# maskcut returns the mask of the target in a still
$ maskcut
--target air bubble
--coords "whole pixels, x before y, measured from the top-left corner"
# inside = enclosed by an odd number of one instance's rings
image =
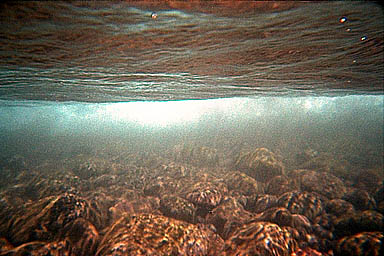
[[[347,19],[346,17],[342,17],[339,19],[340,23],[344,23],[348,20]]]

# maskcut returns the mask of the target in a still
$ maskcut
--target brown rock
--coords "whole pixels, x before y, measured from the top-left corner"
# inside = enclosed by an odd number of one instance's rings
[[[321,214],[323,210],[323,205],[322,201],[319,196],[313,193],[305,192],[293,191],[295,192],[289,192],[285,193],[279,197],[277,204],[279,206],[287,208],[292,214],[301,214],[307,217],[311,220],[314,220],[317,216]]]
[[[282,256],[289,256],[293,252],[297,250],[297,243],[288,230],[270,222],[251,222],[253,223],[244,224],[226,240],[224,251],[221,255],[225,256],[234,255],[241,256],[254,255],[273,256],[277,255]]]
[[[325,208],[327,212],[328,213],[338,217],[346,214],[349,215],[354,213],[355,211],[354,207],[351,203],[346,201],[342,199],[334,199],[327,202]]]
[[[278,175],[273,178],[268,182],[266,187],[265,189],[265,193],[279,196],[284,193],[286,192],[293,191],[298,189],[298,186],[294,186],[296,185],[288,178],[282,175]]]
[[[348,236],[362,232],[367,232],[384,231],[384,216],[378,212],[370,210],[365,211],[361,212],[351,215],[345,215],[335,220],[334,225],[334,234],[338,237]]]
[[[309,171],[300,173],[299,179],[301,190],[311,192],[315,192],[329,199],[333,199],[342,198],[346,192],[346,189],[342,181],[337,177],[327,172]]]
[[[382,232],[363,232],[350,236],[344,237],[338,241],[335,250],[335,255],[344,255],[353,256],[368,255],[377,256],[382,255],[383,249],[384,236]]]
[[[123,216],[123,215],[130,214],[153,213],[154,213],[158,210],[159,206],[159,199],[154,197],[140,197],[135,199],[129,200],[122,199],[118,201],[115,205],[108,209],[111,215],[113,221],[117,220]]]
[[[189,201],[197,205],[206,209],[212,209],[218,205],[221,201],[224,195],[228,190],[225,184],[221,183],[222,184],[217,184],[209,182],[199,182],[194,185],[186,195],[185,198]]]
[[[206,217],[206,222],[214,225],[218,233],[221,237],[225,239],[238,227],[242,225],[251,219],[253,215],[245,210],[242,204],[235,199],[230,197],[223,201],[220,205],[208,213]]]
[[[353,204],[354,208],[358,210],[372,210],[376,209],[376,202],[374,198],[366,191],[362,189],[354,189],[344,195],[343,199]]]
[[[67,256],[71,255],[71,247],[70,243],[66,240],[61,241],[45,242],[36,241],[23,244],[11,250],[7,251],[5,255],[29,255],[33,256],[50,255],[54,255]]]
[[[234,166],[238,169],[259,181],[263,182],[267,182],[277,175],[281,175],[285,173],[285,168],[282,162],[282,158],[265,148],[258,148],[252,152],[244,152],[239,155],[235,162]]]
[[[14,248],[12,244],[10,243],[9,242],[6,238],[2,237],[0,237],[0,255],[5,252],[13,249]]]
[[[170,218],[162,216],[147,214],[140,215],[126,216],[115,222],[107,232],[97,251],[96,255],[188,255],[192,256],[199,255],[210,255],[211,250],[211,244],[210,239],[214,236],[206,229],[199,228],[199,226]],[[216,246],[217,251],[221,248],[217,243],[217,238],[212,242],[212,246]]]
[[[374,193],[376,189],[380,186],[383,181],[384,173],[383,169],[382,168],[364,170],[360,171],[358,175],[356,176],[355,181],[355,187],[366,190],[367,191],[372,194]]]
[[[277,197],[273,195],[271,195],[265,194],[267,195],[261,194],[263,195],[258,195],[248,198],[247,204],[245,208],[250,211],[252,212],[259,213],[264,211],[268,209],[268,208],[275,207],[277,204]]]
[[[160,202],[160,211],[166,216],[181,220],[186,221],[190,223],[195,223],[196,210],[196,206],[192,203],[183,198],[180,197],[175,195],[166,195],[161,197]]]
[[[94,225],[87,220],[80,218],[74,221],[71,225],[67,225],[63,231],[62,237],[64,237],[68,239],[71,245],[72,251],[71,249],[71,254],[81,256],[93,255],[95,252],[99,242],[99,234]]]
[[[13,223],[10,234],[14,243],[23,243],[35,240],[46,241],[50,241],[64,239],[59,235],[62,234],[61,230],[66,228],[67,225],[72,225],[78,218],[82,218],[88,220],[92,223],[101,223],[99,219],[100,215],[92,208],[87,200],[76,195],[72,194],[63,194],[56,197],[51,197],[40,200],[37,204],[32,206],[32,208],[20,213],[13,218]]]
[[[258,193],[263,193],[263,184],[257,181],[253,178],[242,172],[236,171],[229,171],[223,178],[228,187],[228,189],[238,191],[244,195],[248,196],[255,195],[260,194]]]

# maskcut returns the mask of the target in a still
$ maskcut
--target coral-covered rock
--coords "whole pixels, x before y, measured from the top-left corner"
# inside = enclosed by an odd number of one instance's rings
[[[131,214],[152,213],[159,213],[158,211],[160,203],[158,198],[152,197],[139,197],[134,199],[128,200],[124,199],[118,200],[118,202],[113,206],[109,208],[109,211],[113,221],[118,219],[127,214]]]
[[[111,219],[109,208],[115,205],[118,198],[112,196],[107,193],[95,191],[92,192],[88,193],[83,197],[89,199],[88,201],[92,210],[96,213],[97,217],[92,223],[95,225],[98,230],[100,230],[107,226],[109,226]]]
[[[380,168],[364,170],[360,171],[354,180],[354,187],[359,188],[367,191],[371,194],[373,194],[374,193],[376,188],[380,186],[380,185],[383,181],[384,177],[384,172],[382,167]]]
[[[343,199],[353,204],[354,208],[358,210],[372,210],[376,209],[376,202],[374,198],[367,191],[360,189],[354,189],[344,195]]]
[[[215,166],[219,165],[222,161],[223,157],[219,155],[216,149],[204,146],[200,146],[190,145],[185,144],[183,145],[176,145],[173,150],[172,155],[174,160],[178,162],[187,163],[197,166]]]
[[[295,159],[297,161],[295,161],[297,165],[301,165],[301,166],[309,162],[313,161],[317,157],[319,156],[319,152],[311,148],[308,148],[303,151],[296,154]]]
[[[240,170],[259,181],[263,182],[267,182],[275,176],[285,174],[285,168],[282,162],[281,157],[265,148],[258,148],[252,152],[242,152],[237,158],[234,164],[235,168]]]
[[[339,217],[343,215],[350,215],[355,213],[355,211],[354,207],[351,203],[346,201],[342,199],[335,199],[328,201],[326,204],[325,209],[327,212],[328,213],[333,215],[337,217]]]
[[[27,161],[23,156],[19,155],[15,155],[13,156],[8,158],[4,158],[0,160],[0,169],[12,170],[11,171],[9,174],[12,174],[12,176],[15,176],[21,172],[27,169]]]
[[[246,207],[244,208],[247,210],[252,212],[259,213],[264,211],[269,208],[274,207],[277,205],[277,197],[273,195],[263,194],[254,196],[248,198]]]
[[[92,159],[90,160],[85,162],[80,164],[80,165],[72,170],[74,174],[82,179],[90,179],[88,178],[99,176],[103,174],[107,174],[108,172],[108,168],[105,162],[101,159]]]
[[[219,250],[222,245],[217,244],[217,240],[210,240],[213,236],[207,229],[203,229],[196,225],[162,216],[147,214],[125,216],[115,222],[107,232],[103,240],[100,245],[96,255],[188,255],[192,256],[199,255],[208,255],[211,250],[210,246],[214,246]]]
[[[158,196],[164,194],[173,194],[180,190],[181,185],[179,181],[170,177],[166,176],[160,176],[155,179],[152,180],[144,186],[144,194],[148,196]]]
[[[377,209],[380,213],[384,214],[384,182],[375,190],[374,197],[377,203]]]
[[[384,216],[378,212],[372,210],[368,210],[351,215],[345,215],[335,220],[334,225],[334,234],[339,238],[363,232],[367,232],[384,231]]]
[[[196,206],[192,203],[185,199],[175,195],[166,195],[160,198],[160,211],[166,216],[185,221],[192,223],[195,223],[196,210]]]
[[[229,171],[223,178],[226,185],[227,183],[228,189],[238,191],[244,195],[248,196],[255,195],[260,194],[258,193],[263,193],[263,184],[257,181],[253,178],[242,172],[238,171]]]
[[[47,174],[43,173],[39,173],[39,171],[23,171],[14,179],[17,183],[9,185],[4,192],[7,196],[8,195],[16,200],[25,201],[23,202],[31,201],[35,201],[49,196],[58,195],[65,193],[76,193],[80,185],[80,179],[72,174],[65,174],[54,172]]]
[[[327,172],[309,171],[310,170],[302,172],[296,173],[298,176],[301,190],[311,192],[315,192],[329,199],[333,199],[342,198],[346,192],[346,188],[342,180],[335,176]]]
[[[306,150],[298,156],[302,156],[297,160],[302,160],[295,163],[298,164],[297,168],[301,169],[316,170],[314,171],[326,172],[334,175],[340,178],[347,179],[352,179],[351,172],[351,165],[347,161],[343,159],[339,159],[335,154],[324,152],[319,152],[309,149]]]
[[[9,235],[9,229],[10,223],[14,214],[15,210],[11,203],[14,199],[14,198],[5,197],[3,194],[0,194],[0,236],[5,236]]]
[[[195,171],[193,167],[182,165],[184,164],[181,164],[173,162],[170,162],[166,164],[162,164],[159,168],[161,173],[167,176],[179,179],[192,176],[192,173]]]
[[[310,220],[306,217],[302,215],[298,214],[291,214],[290,211],[283,207],[273,207],[254,217],[252,221],[258,221],[271,222],[277,224],[281,227],[287,226],[295,229],[301,233],[303,238],[309,233],[311,233],[312,229]]]
[[[216,228],[218,234],[225,239],[238,227],[242,225],[251,219],[253,215],[245,210],[242,204],[235,199],[231,197],[224,200],[219,206],[210,211],[206,217],[206,222],[213,224]]]
[[[376,201],[379,202],[384,201],[384,182],[382,182],[376,189],[374,195]]]
[[[272,207],[274,208],[270,208],[255,216],[254,221],[255,222],[271,222],[279,225],[280,226],[292,226],[292,215],[290,211],[283,207]]]
[[[92,178],[91,177],[91,182],[90,182],[94,189],[97,188],[104,187],[108,188],[115,185],[119,182],[118,176],[116,175],[106,174],[102,174],[102,175]]]
[[[71,225],[67,225],[61,232],[63,233],[59,236],[65,238],[71,243],[71,254],[74,255],[85,256],[94,254],[98,245],[99,241],[99,234],[94,225],[87,220],[80,218],[74,221]]]
[[[298,249],[296,241],[288,230],[270,222],[254,222],[245,224],[232,234],[226,241],[224,251],[221,255],[226,256],[232,255],[243,256],[254,255],[273,256],[277,255],[282,256],[288,256]]]
[[[58,195],[66,193],[70,193],[75,194],[79,188],[81,184],[81,180],[76,176],[69,174],[64,175],[60,174],[55,175],[53,174],[48,176],[44,176],[40,175],[39,179],[35,179],[28,183],[28,187],[29,187],[37,193],[36,199],[39,199],[54,195]]]
[[[99,218],[100,216],[90,205],[86,199],[72,194],[64,194],[59,196],[46,198],[40,201],[37,205],[23,213],[14,216],[11,232],[12,241],[18,244],[29,242],[34,240],[49,241],[60,239],[61,230],[66,228],[67,225],[72,225],[74,221],[79,218],[83,218],[90,221],[92,223],[97,223],[101,222]]]
[[[230,197],[233,198],[244,207],[246,207],[247,203],[248,203],[249,197],[248,197],[237,191],[233,190],[228,192],[228,196],[226,197]]]
[[[313,224],[315,225],[312,225],[313,236],[309,237],[307,237],[308,245],[320,251],[325,252],[331,250],[334,243],[334,236],[332,232],[333,231],[328,230],[322,226],[318,224]]]
[[[218,255],[218,253],[222,251],[224,247],[224,241],[218,233],[217,235],[217,231],[215,227],[211,224],[206,224],[198,223],[197,225],[199,229],[203,232],[207,234],[207,236],[209,243],[209,249],[207,255],[207,256],[214,255]]]
[[[291,255],[294,256],[321,256],[325,255],[318,251],[309,247],[305,247],[304,249],[299,249]]]
[[[212,209],[218,205],[221,201],[224,195],[224,194],[228,192],[228,190],[225,184],[217,184],[209,182],[198,182],[190,189],[192,190],[185,195],[186,199],[191,202],[203,208],[208,209]]]
[[[382,232],[363,232],[351,236],[347,236],[343,238],[338,241],[335,250],[335,255],[346,256],[353,256],[368,255],[377,256],[382,255],[383,251],[384,236]]]
[[[301,214],[307,217],[312,221],[316,216],[320,215],[323,210],[323,205],[322,201],[319,196],[313,193],[305,192],[293,191],[295,192],[287,192],[280,196],[277,203],[279,206],[287,208],[291,213],[296,214]]]
[[[4,237],[0,237],[0,255],[1,255],[7,251],[12,250],[14,248],[12,244],[5,238]]]
[[[4,255],[23,255],[40,256],[45,255],[43,256],[54,255],[62,255],[64,256],[71,255],[71,246],[68,240],[65,240],[61,241],[46,242],[36,241],[23,244],[17,247],[12,249],[13,250],[6,251]]]
[[[297,185],[288,178],[282,175],[280,175],[273,177],[267,184],[267,185],[265,189],[265,193],[280,196],[281,194],[299,189]]]

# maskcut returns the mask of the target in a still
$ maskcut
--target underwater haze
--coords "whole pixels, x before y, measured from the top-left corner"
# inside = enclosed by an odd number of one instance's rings
[[[25,101],[3,102],[5,106],[0,108],[2,121],[0,125],[2,158],[8,158],[20,154],[34,160],[49,157],[72,157],[80,153],[95,154],[106,150],[111,154],[119,155],[121,150],[160,151],[178,144],[190,143],[221,148],[244,144],[255,146],[261,146],[284,152],[290,157],[309,148],[319,151],[331,151],[341,153],[355,161],[369,166],[372,161],[380,166],[383,164],[382,154],[383,146],[383,100],[382,96],[355,95],[340,97],[277,97],[212,99],[208,100],[127,102],[115,103],[87,103],[71,102],[65,103]]]
[[[199,1],[53,2],[0,3],[0,255],[328,255],[381,255],[384,242],[384,108],[383,87],[384,61],[383,57],[384,23],[382,7],[374,2],[328,1],[323,2],[273,1]]]

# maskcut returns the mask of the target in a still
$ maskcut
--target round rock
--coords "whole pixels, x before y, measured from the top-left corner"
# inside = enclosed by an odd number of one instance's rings
[[[226,240],[223,256],[235,255],[239,256],[254,255],[273,256],[277,255],[282,256],[289,256],[297,249],[297,243],[288,230],[270,222],[254,222],[243,225]]]
[[[253,177],[257,180],[265,183],[272,179],[275,176],[284,174],[285,168],[282,162],[281,157],[277,155],[269,150],[265,148],[258,148],[251,152],[244,152],[240,153],[235,162],[234,166],[238,169]]]

